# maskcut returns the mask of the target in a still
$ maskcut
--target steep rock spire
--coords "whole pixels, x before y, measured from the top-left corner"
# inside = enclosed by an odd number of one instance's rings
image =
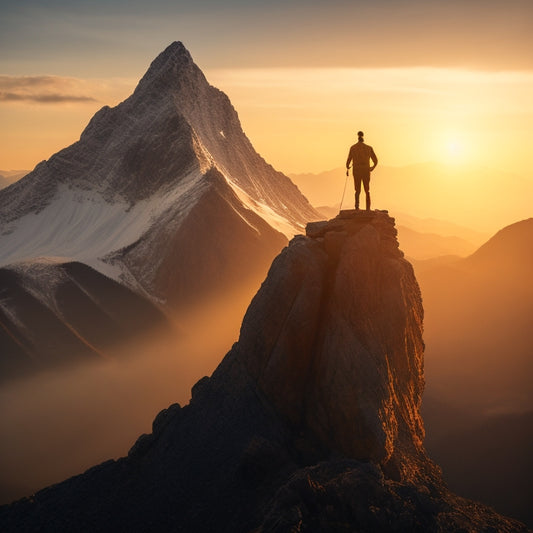
[[[235,351],[263,392],[285,418],[305,432],[312,432],[326,448],[358,459],[371,460],[385,466],[395,478],[408,479],[426,459],[422,444],[424,430],[419,410],[424,381],[423,376],[422,303],[419,289],[412,268],[398,248],[393,220],[385,213],[345,212],[328,223],[308,224],[308,237],[296,237],[273,264],[267,279],[251,304],[243,322],[240,339]]]
[[[171,44],[155,58],[135,89],[133,96],[136,97],[161,99],[165,94],[180,94],[182,98],[192,97],[209,84],[202,72],[194,62],[189,52],[181,42],[177,41]],[[190,94],[183,94],[186,90]]]

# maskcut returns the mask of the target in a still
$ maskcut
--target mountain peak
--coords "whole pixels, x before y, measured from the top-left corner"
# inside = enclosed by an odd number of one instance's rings
[[[512,224],[505,227],[499,231],[473,254],[466,259],[466,264],[470,266],[485,269],[487,273],[498,271],[498,275],[508,277],[512,280],[518,272],[529,273],[533,264],[533,252],[532,248],[529,244],[533,238],[533,218],[529,218]]]
[[[187,49],[181,41],[174,41],[154,59],[151,65],[155,68],[173,65],[179,65],[184,66],[189,65],[193,65],[194,63],[191,55]]]
[[[191,57],[189,52],[181,41],[175,41],[168,45],[166,49],[162,51],[159,55],[162,55],[170,53],[175,54],[182,54]]]
[[[159,54],[152,62],[149,68],[139,83],[134,94],[145,93],[148,89],[157,99],[170,90],[170,92],[183,94],[182,89],[187,87],[192,90],[198,89],[198,86],[208,85],[204,75],[194,62],[191,55],[181,41],[175,41]],[[186,79],[191,81],[185,83]]]
[[[318,214],[290,180],[267,163],[255,150],[242,129],[237,113],[224,93],[210,85],[181,42],[173,42],[154,60],[132,96],[113,108],[106,106],[95,114],[78,141],[40,164],[22,180],[0,191],[0,266],[43,257],[61,257],[86,264],[103,274],[170,307],[180,306],[228,285],[243,285],[245,278],[262,277],[272,258],[307,221],[316,219]],[[13,314],[21,324],[25,323],[24,305],[12,300]],[[0,339],[0,359],[7,356]],[[26,337],[34,328],[30,325],[22,334]]]

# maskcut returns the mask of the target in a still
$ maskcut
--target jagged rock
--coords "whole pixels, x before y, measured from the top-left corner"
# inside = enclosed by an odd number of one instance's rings
[[[177,403],[176,403],[163,410],[157,415],[152,424],[152,431],[154,435],[159,435],[162,431],[171,421],[177,419],[175,418],[181,414],[181,406]]]
[[[419,410],[423,385],[422,303],[419,289],[411,266],[389,239],[395,233],[393,220],[383,212],[354,212],[320,224],[322,238],[298,237],[275,261],[264,284],[251,304],[243,322],[239,343],[235,350],[260,388],[283,416],[296,426],[310,428],[326,447],[356,458],[375,461],[394,471],[403,479],[408,478],[422,464],[427,464],[422,445],[424,433]],[[315,223],[311,228],[311,234],[317,236]]]
[[[192,401],[182,409],[172,408],[173,416],[159,415],[152,436],[142,436],[127,458],[107,463],[0,510],[0,527],[4,532],[51,531],[266,532],[316,531],[327,532],[527,532],[526,526],[496,514],[493,510],[449,493],[437,468],[425,455],[419,406],[423,385],[422,360],[422,309],[419,290],[410,265],[389,242],[394,231],[392,219],[380,212],[368,219],[346,218],[332,222],[338,233],[333,256],[326,251],[326,238],[296,237],[274,262],[268,276],[246,313],[239,339],[210,378],[201,380],[194,389]]]
[[[296,531],[331,532],[339,533],[368,532],[422,533],[435,532],[470,532],[497,533],[527,531],[526,527],[514,521],[505,519],[483,506],[454,496],[443,490],[418,484],[396,482],[386,478],[378,467],[370,463],[344,459],[325,462],[299,470],[279,489],[266,512],[265,519],[257,531],[261,533],[282,533]]]

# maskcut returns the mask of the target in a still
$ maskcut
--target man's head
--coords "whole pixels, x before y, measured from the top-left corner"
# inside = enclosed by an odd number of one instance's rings
[[[358,138],[359,141],[363,141],[364,133],[361,131],[359,131],[357,132]]]

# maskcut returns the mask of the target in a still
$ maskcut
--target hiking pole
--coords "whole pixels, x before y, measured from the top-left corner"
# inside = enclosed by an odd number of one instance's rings
[[[349,173],[349,169],[352,167],[348,167],[346,171],[346,176],[343,193],[342,196],[339,211],[339,215],[341,211],[344,198],[347,184]]]

